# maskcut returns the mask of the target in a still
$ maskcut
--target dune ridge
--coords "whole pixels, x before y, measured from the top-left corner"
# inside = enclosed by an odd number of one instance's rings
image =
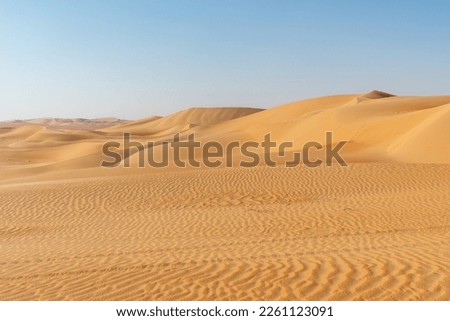
[[[299,151],[305,142],[315,141],[325,144],[325,131],[332,131],[336,141],[349,141],[341,153],[351,162],[378,162],[431,163],[450,164],[450,153],[446,145],[450,138],[450,133],[446,126],[450,112],[450,96],[422,97],[402,97],[376,91],[367,94],[324,97],[296,102],[265,110],[250,108],[192,108],[164,117],[154,116],[140,120],[127,122],[91,130],[59,130],[47,125],[48,121],[40,121],[41,125],[27,123],[18,127],[3,127],[0,131],[0,163],[7,172],[11,167],[11,155],[18,159],[15,164],[21,163],[27,166],[14,168],[18,174],[21,170],[26,177],[32,172],[39,173],[47,171],[97,168],[104,158],[101,152],[101,145],[108,141],[121,141],[125,132],[129,132],[135,139],[145,143],[150,141],[157,145],[159,141],[173,140],[174,135],[178,133],[183,136],[194,133],[199,141],[217,141],[224,144],[234,140],[245,141],[262,141],[265,134],[270,132],[276,142],[291,141],[294,145],[292,151]],[[131,162],[136,163],[136,156]],[[75,152],[68,153],[69,148]],[[11,176],[5,173],[4,178]],[[31,165],[36,171],[30,170]]]

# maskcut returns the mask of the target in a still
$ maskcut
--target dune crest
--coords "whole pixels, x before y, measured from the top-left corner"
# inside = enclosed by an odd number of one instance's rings
[[[362,101],[368,99],[380,99],[392,97],[396,97],[395,95],[385,92],[377,90],[374,90],[370,92],[365,94],[358,97],[359,101]]]

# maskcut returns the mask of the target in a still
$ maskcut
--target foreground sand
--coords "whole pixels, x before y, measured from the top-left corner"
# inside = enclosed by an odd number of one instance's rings
[[[0,300],[306,300],[450,300],[450,127],[450,96],[426,97],[397,97],[378,92],[368,94],[327,97],[298,102],[267,110],[244,108],[189,109],[166,117],[152,117],[132,122],[124,122],[116,119],[86,120],[56,120],[48,119],[0,124]],[[268,131],[276,141],[293,141],[295,152],[303,143],[314,140],[323,143],[324,131],[333,131],[335,139],[349,141],[342,153],[350,166],[275,168],[261,166],[254,168],[181,169],[172,167],[161,170],[137,167],[137,153],[129,158],[133,168],[98,168],[103,158],[101,148],[106,141],[119,140],[124,132],[130,132],[139,141],[164,141],[179,133],[184,136],[194,132],[201,141],[261,140]]]
[[[336,300],[361,299],[388,300],[450,300],[450,261],[449,248],[450,230],[448,185],[450,181],[449,165],[369,164],[352,164],[350,168],[290,169],[281,168],[231,169],[204,170],[109,178],[101,178],[12,185],[0,187],[2,222],[0,232],[1,259],[0,266],[0,300],[147,300],[284,299]]]

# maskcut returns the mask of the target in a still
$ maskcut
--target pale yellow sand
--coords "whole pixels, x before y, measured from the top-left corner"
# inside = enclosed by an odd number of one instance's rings
[[[450,300],[450,168],[449,137],[450,97],[390,97],[376,92],[371,94],[328,97],[291,104],[263,111],[255,109],[195,109],[162,118],[155,117],[99,130],[59,130],[43,124],[0,129],[0,300],[145,300],[285,299],[336,300],[372,299],[379,300]],[[120,131],[130,131],[143,139],[164,139],[181,130],[185,134],[193,132],[202,140],[260,139],[269,130],[277,140],[291,140],[297,145],[312,139],[323,141],[325,131],[333,131],[337,138],[351,141],[343,154],[349,159],[349,167],[287,168],[277,167],[198,169],[99,169],[102,142],[120,137]]]
[[[45,118],[26,120],[0,121],[0,128],[9,127],[18,127],[26,125],[41,125],[51,129],[70,129],[75,130],[79,129],[84,130],[91,130],[118,125],[126,123],[126,121],[111,117],[109,118],[86,119],[80,118],[73,119],[57,118]]]

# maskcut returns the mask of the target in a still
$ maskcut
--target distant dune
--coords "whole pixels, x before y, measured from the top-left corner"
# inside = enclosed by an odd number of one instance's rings
[[[20,120],[6,121],[0,122],[0,128],[11,127],[18,127],[31,124],[41,125],[47,128],[56,130],[61,129],[84,130],[96,129],[100,128],[107,127],[127,122],[123,120],[111,117],[106,118],[89,119],[79,118],[74,119],[58,118],[44,118],[25,120]]]
[[[115,119],[41,119],[0,123],[0,300],[348,300],[450,300],[450,148],[450,96],[397,96],[379,91],[369,93],[315,98],[291,103],[265,110],[254,108],[193,108],[163,117],[155,116],[133,121]],[[139,160],[137,148],[129,157],[132,167],[101,168],[103,143],[110,141],[121,141],[124,133],[130,133],[134,140],[144,143],[152,141],[154,154],[160,155],[163,142],[173,140],[177,132],[182,139],[193,133],[200,142],[262,141],[267,132],[277,142],[293,142],[289,153],[300,151],[305,143],[315,141],[325,145],[325,132],[332,132],[334,141],[348,141],[341,152],[349,167],[333,166],[287,168],[280,163],[275,167],[242,168],[236,165],[243,155],[235,155],[233,168],[178,168],[172,165],[162,169],[137,167]],[[262,156],[265,150],[257,147],[256,152]]]

